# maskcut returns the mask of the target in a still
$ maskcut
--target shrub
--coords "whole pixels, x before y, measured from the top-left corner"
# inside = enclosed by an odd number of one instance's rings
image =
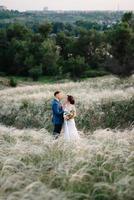
[[[125,128],[130,126],[134,121],[134,100],[133,98],[129,100],[112,101],[105,103],[103,103],[98,106],[96,105],[92,108],[85,109],[81,106],[79,106],[79,113],[81,113],[82,114],[78,114],[77,123],[81,129],[82,128],[84,127],[85,130],[94,130],[98,128]]]
[[[97,77],[107,75],[109,74],[107,71],[98,69],[99,70],[95,70],[91,69],[85,72],[85,77]]]
[[[12,77],[11,77],[9,81],[9,85],[12,87],[16,87],[17,85],[17,80]]]

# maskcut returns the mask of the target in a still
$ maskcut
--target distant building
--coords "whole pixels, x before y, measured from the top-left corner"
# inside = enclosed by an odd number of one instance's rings
[[[43,10],[44,11],[48,11],[48,7],[44,7]]]
[[[0,11],[7,10],[7,7],[4,6],[0,6]]]

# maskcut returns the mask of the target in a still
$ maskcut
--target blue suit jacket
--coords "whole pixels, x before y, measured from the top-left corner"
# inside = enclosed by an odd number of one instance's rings
[[[53,115],[52,120],[53,124],[62,124],[64,120],[63,119],[63,115],[64,111],[61,104],[58,100],[54,99],[52,102],[52,109]]]

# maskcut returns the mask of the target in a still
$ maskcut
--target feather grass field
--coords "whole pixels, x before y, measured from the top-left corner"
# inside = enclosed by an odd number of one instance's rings
[[[134,120],[134,78],[133,76],[128,79],[121,79],[111,76],[105,76],[107,77],[95,78],[79,82],[74,82],[55,84],[48,84],[44,85],[40,84],[31,86],[31,85],[18,86],[17,88],[5,88],[0,90],[0,182],[0,200],[65,200],[69,199],[74,200],[132,200],[134,196],[134,130],[133,126]],[[76,98],[77,104],[77,118],[76,122],[80,132],[81,138],[78,143],[68,143],[64,141],[62,135],[60,139],[55,141],[51,135],[52,130],[51,119],[51,109],[50,102],[53,97],[53,92],[60,89],[66,94],[71,94]]]
[[[44,128],[44,126],[50,131],[52,130],[50,125],[51,117],[51,107],[50,103],[53,96],[54,91],[58,90],[62,90],[66,94],[72,94],[76,98],[77,106],[76,104],[78,114],[77,121],[78,127],[81,129],[86,129],[87,132],[89,128],[90,129],[94,130],[97,128],[108,128],[106,127],[115,128],[117,127],[122,128],[126,128],[132,124],[134,120],[134,78],[133,76],[128,79],[121,79],[111,76],[107,76],[102,78],[95,78],[80,82],[72,82],[56,84],[37,85],[29,86],[17,87],[17,88],[1,90],[0,93],[0,122],[5,123],[3,124],[14,126],[18,128]]]
[[[82,133],[81,139],[77,144],[65,143],[62,138],[57,141],[52,140],[52,138],[45,129],[40,130],[26,129],[20,130],[10,127],[0,126],[0,168],[1,172],[0,177],[0,199],[4,200],[30,199],[34,200],[39,199],[108,199],[132,199],[134,194],[134,146],[134,129],[130,130],[124,130],[124,132],[108,130],[96,130],[93,134],[89,134],[86,138]]]

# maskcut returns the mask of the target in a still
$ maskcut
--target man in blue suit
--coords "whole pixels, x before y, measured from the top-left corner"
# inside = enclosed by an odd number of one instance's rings
[[[63,96],[63,95],[60,91],[56,91],[54,94],[54,98],[55,97],[53,101],[52,102],[52,109],[53,115],[52,120],[54,127],[53,136],[54,134],[54,136],[56,140],[59,136],[61,132],[62,127],[64,120],[63,115],[64,111],[62,105],[60,101],[62,100]]]

